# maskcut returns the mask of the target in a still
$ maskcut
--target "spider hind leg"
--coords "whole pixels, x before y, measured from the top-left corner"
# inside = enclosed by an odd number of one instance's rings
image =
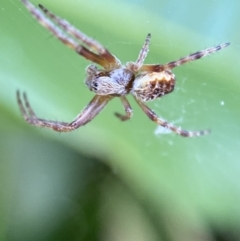
[[[154,122],[159,125],[169,129],[174,132],[184,137],[195,137],[209,134],[210,132],[210,130],[192,131],[190,131],[184,130],[171,124],[166,121],[159,118],[155,113],[155,112],[148,107],[143,103],[141,102],[135,97],[136,102],[137,102],[146,115]]]
[[[166,64],[147,64],[141,66],[140,71],[159,72],[166,70],[169,70],[187,63],[190,62],[200,59],[206,56],[214,53],[230,45],[230,43],[224,43],[217,46],[208,48],[200,51],[198,51],[189,55],[174,61],[172,61]]]

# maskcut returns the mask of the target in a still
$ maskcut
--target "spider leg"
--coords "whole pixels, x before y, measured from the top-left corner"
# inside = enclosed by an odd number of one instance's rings
[[[166,121],[161,119],[157,116],[153,110],[152,110],[147,106],[135,97],[135,99],[141,108],[145,113],[151,120],[159,125],[169,129],[174,132],[184,137],[192,137],[205,135],[210,133],[210,130],[192,131],[182,130],[182,129],[171,124]]]
[[[101,56],[109,62],[113,63],[114,64],[118,64],[118,60],[103,46],[97,41],[89,37],[72,25],[66,20],[64,19],[62,19],[51,12],[42,5],[40,4],[38,5],[43,12],[59,26],[65,31],[69,34],[73,36],[84,44],[92,50],[95,51]]]
[[[132,116],[132,109],[128,101],[125,96],[121,96],[120,98],[122,103],[124,107],[125,113],[127,114],[123,115],[119,113],[115,113],[115,116],[119,118],[121,121],[125,121],[130,119]]]
[[[55,121],[42,119],[37,117],[33,111],[28,101],[27,97],[25,93],[23,95],[23,103],[19,91],[17,91],[17,99],[20,110],[24,118],[29,124],[40,127],[44,127],[52,129],[59,132],[68,132],[78,128],[83,125],[87,124],[90,121],[105,107],[108,102],[112,97],[101,96],[95,95],[94,97],[84,110],[71,122],[70,123],[64,122]]]
[[[23,99],[25,104],[26,110],[23,108],[23,110],[29,117],[37,119],[37,117],[30,104],[27,98],[27,96],[25,92],[23,92]],[[18,101],[19,103],[19,100],[21,104],[21,102],[20,95],[19,91],[17,91]],[[24,105],[20,104],[18,105],[24,107],[22,106]]]
[[[160,72],[166,70],[172,69],[176,67],[187,63],[201,58],[213,53],[214,53],[230,45],[230,43],[224,43],[217,46],[208,48],[204,50],[196,52],[185,57],[179,59],[175,61],[170,62],[166,64],[153,64],[147,65],[149,64],[144,65],[140,68],[140,72],[141,71]]]
[[[19,90],[17,90],[17,99],[18,105],[22,115],[24,117],[25,121],[29,116],[33,117],[34,119],[35,115],[35,114],[32,116],[31,115],[31,113],[29,114],[24,107],[24,106],[21,99]],[[26,97],[26,95],[24,99],[26,101],[27,101],[27,105],[26,103],[27,109],[29,108],[29,104]],[[25,95],[25,93],[23,94]]]
[[[113,97],[114,96],[111,96],[95,95],[93,99],[90,102],[84,109],[69,125],[73,128],[75,129],[83,125],[84,125],[93,119],[106,105]]]
[[[24,118],[29,124],[41,127],[45,127],[50,128],[57,131],[68,131],[72,130],[67,128],[68,123],[62,122],[53,121],[47,120],[42,119],[37,117],[33,111],[28,101],[27,97],[25,93],[23,95],[23,101],[24,99],[23,103],[21,99],[20,93],[21,92],[17,91],[17,99],[18,103],[21,113]]]
[[[151,34],[149,33],[146,38],[144,44],[141,49],[138,57],[136,61],[134,62],[129,62],[125,65],[132,71],[135,72],[135,73],[139,71],[139,70],[142,66],[144,62],[144,61],[147,56],[149,49],[150,42],[151,36]]]
[[[63,43],[69,47],[73,49],[79,54],[85,58],[102,66],[106,69],[110,69],[110,64],[109,64],[107,59],[102,56],[99,55],[92,52],[83,46],[79,44],[76,40],[70,37],[62,31],[62,29],[57,26],[51,21],[45,17],[45,16],[40,10],[27,0],[21,0],[22,2],[30,12],[35,19],[44,27],[47,29],[57,38]]]

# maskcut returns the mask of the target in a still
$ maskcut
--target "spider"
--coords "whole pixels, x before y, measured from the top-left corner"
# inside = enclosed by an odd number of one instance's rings
[[[115,97],[119,97],[125,110],[125,114],[115,113],[116,117],[123,121],[129,120],[132,115],[132,109],[126,97],[127,94],[131,94],[145,114],[154,122],[159,125],[169,129],[178,134],[185,137],[201,136],[209,133],[209,130],[193,131],[187,131],[177,127],[158,117],[155,112],[145,105],[145,102],[154,100],[172,92],[175,86],[175,76],[171,70],[176,67],[201,58],[227,47],[231,43],[224,43],[217,46],[202,50],[166,64],[143,64],[149,50],[151,34],[148,34],[138,56],[136,62],[128,62],[123,66],[118,58],[117,58],[98,42],[89,37],[76,28],[67,21],[57,16],[41,5],[38,8],[27,0],[20,0],[40,24],[47,29],[57,38],[66,45],[77,52],[80,55],[94,63],[89,65],[86,69],[87,76],[84,82],[90,90],[96,93],[92,100],[72,122],[62,122],[42,119],[37,117],[31,107],[25,92],[22,96],[17,90],[17,100],[21,113],[26,121],[30,124],[36,126],[49,128],[59,132],[68,132],[76,129],[88,123],[106,106],[109,101]],[[101,65],[99,69],[95,64]]]

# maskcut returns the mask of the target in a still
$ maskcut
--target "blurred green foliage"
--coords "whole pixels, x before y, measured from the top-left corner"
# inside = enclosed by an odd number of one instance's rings
[[[130,122],[122,123],[113,116],[113,112],[122,108],[118,99],[112,101],[101,114],[89,124],[72,133],[59,134],[49,130],[33,127],[24,122],[18,110],[15,95],[17,89],[26,91],[33,106],[39,116],[49,119],[71,121],[90,100],[93,95],[84,85],[85,69],[89,63],[62,44],[37,23],[18,0],[0,0],[0,182],[0,240],[139,240],[240,240],[240,186],[239,182],[240,170],[240,108],[239,53],[240,33],[238,29],[240,3],[236,0],[230,1],[165,1],[147,0],[129,1],[105,0],[101,1],[53,0],[41,0],[42,4],[55,13],[70,21],[84,32],[102,43],[123,62],[135,60],[146,36],[150,32],[152,36],[150,51],[146,63],[162,63],[174,60],[193,52],[224,42],[232,42],[229,47],[212,56],[175,69],[177,80],[176,91],[162,99],[148,104],[159,115],[169,121],[186,129],[194,130],[212,128],[212,133],[208,136],[190,139],[180,137],[173,134],[165,134],[141,112],[131,97],[129,98],[135,114]]]

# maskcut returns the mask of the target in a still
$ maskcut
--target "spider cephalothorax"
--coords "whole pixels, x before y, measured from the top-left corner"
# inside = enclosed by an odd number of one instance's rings
[[[114,113],[118,118],[123,121],[130,119],[132,115],[132,109],[126,97],[127,94],[132,94],[140,107],[151,120],[158,124],[171,130],[176,133],[186,137],[199,136],[209,133],[209,130],[192,132],[183,130],[159,118],[144,102],[150,101],[170,93],[174,90],[175,82],[175,76],[171,71],[173,68],[198,59],[227,47],[230,43],[225,43],[200,51],[194,53],[166,64],[143,64],[148,52],[151,37],[149,33],[136,61],[127,63],[123,66],[120,61],[98,42],[90,38],[65,20],[60,18],[49,11],[39,4],[40,10],[27,0],[20,0],[40,24],[46,28],[57,38],[66,45],[75,50],[78,54],[91,61],[101,66],[99,70],[96,65],[92,64],[88,66],[86,70],[87,76],[85,82],[89,89],[96,93],[92,100],[72,122],[61,122],[41,119],[36,116],[29,103],[26,94],[23,92],[23,103],[19,91],[17,91],[17,99],[22,114],[25,120],[32,125],[50,128],[56,131],[63,132],[71,131],[91,121],[106,105],[113,97],[120,97],[125,110],[125,115]]]
[[[90,90],[98,94],[99,95],[103,95],[122,96],[128,94],[132,88],[132,84],[135,78],[135,76],[133,72],[128,69],[121,66],[120,68],[114,69],[110,71],[101,70],[97,69],[97,67],[93,65],[90,65],[87,69],[88,76],[87,77],[85,81],[86,84]]]

